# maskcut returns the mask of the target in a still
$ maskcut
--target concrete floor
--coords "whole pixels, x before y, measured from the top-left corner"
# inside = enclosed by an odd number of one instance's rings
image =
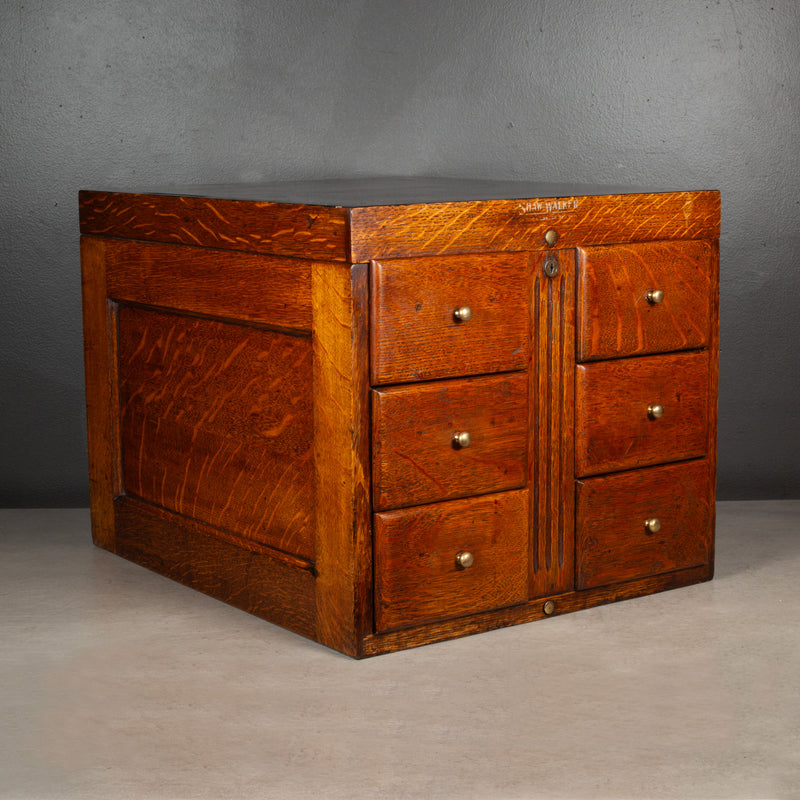
[[[468,798],[800,798],[800,501],[721,503],[718,511],[717,578],[711,583],[427,647],[356,662],[169,581],[91,546],[86,510],[0,510],[0,798],[317,798],[350,800]]]

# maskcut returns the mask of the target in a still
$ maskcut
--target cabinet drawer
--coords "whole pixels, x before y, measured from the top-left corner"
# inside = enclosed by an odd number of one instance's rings
[[[521,487],[526,482],[528,413],[527,408],[528,379],[525,372],[507,375],[434,382],[373,391],[373,496],[375,509],[380,510]],[[465,447],[455,441],[455,434],[468,434],[470,441]]]
[[[710,244],[704,241],[682,241],[583,248],[579,250],[577,358],[581,361],[703,347],[707,344],[710,330],[712,299],[712,252]],[[649,291],[664,293],[659,302],[648,300]]]
[[[709,355],[704,352],[686,353],[638,358],[581,365],[576,368],[576,434],[575,447],[576,475],[584,476],[702,456],[707,450],[709,375]],[[662,414],[659,418],[657,405],[661,407]]]
[[[576,588],[586,589],[708,563],[711,534],[711,481],[708,461],[700,461],[652,468],[588,479],[577,483],[576,524]],[[645,525],[646,520],[658,520],[659,529],[651,532]]]
[[[374,516],[375,555],[376,629],[383,631],[520,603],[527,599],[528,501],[527,489],[378,514]],[[459,553],[472,555],[471,565],[465,567],[458,564]]]
[[[525,253],[388,260],[372,263],[371,356],[372,382],[377,385],[524,369],[528,361],[529,281],[529,258]],[[470,309],[460,319],[456,312],[460,309]]]

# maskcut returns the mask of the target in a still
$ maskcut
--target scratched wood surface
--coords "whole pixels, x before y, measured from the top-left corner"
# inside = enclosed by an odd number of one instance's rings
[[[709,353],[703,351],[589,363],[576,368],[575,472],[579,477],[702,456],[707,452],[709,418]],[[664,411],[662,418],[651,419],[647,412],[649,405],[660,404]]]
[[[568,591],[573,585],[574,441],[574,347],[575,313],[574,309],[575,261],[574,253],[568,251],[536,255],[533,259],[533,280],[531,300],[533,319],[533,350],[530,373],[531,397],[529,428],[531,507],[531,534],[529,591],[531,598]],[[543,271],[547,257],[558,258],[558,275],[549,278]]]
[[[108,296],[114,299],[233,320],[253,322],[276,328],[311,333],[311,265],[309,261],[206,248],[112,239],[103,239],[106,253]]]
[[[373,384],[386,384],[523,369],[527,366],[529,347],[528,256],[522,253],[425,259],[403,259],[371,264],[372,307],[371,354]],[[453,315],[456,309],[465,305],[472,310],[472,318],[461,322]]]
[[[312,445],[311,343],[308,339],[214,321],[122,306],[119,312],[120,399],[125,491],[162,507],[310,560],[314,556]]]
[[[697,348],[708,345],[712,297],[712,245],[706,241],[682,241],[579,249],[578,324],[578,360],[589,360]],[[663,300],[656,304],[648,302],[646,295],[649,290],[663,290]]]
[[[712,526],[709,463],[703,459],[694,462],[632,471],[582,480],[577,485],[576,520],[576,585],[580,590],[708,563]],[[648,533],[643,522],[649,518],[658,518],[662,526],[657,533]]]
[[[318,206],[240,201],[188,196],[150,195],[113,192],[81,191],[80,196],[80,224],[82,233],[121,238],[183,244],[297,257],[342,260],[346,259],[347,243],[347,216],[345,210]]]
[[[522,490],[383,513],[375,515],[376,603],[376,629],[381,631],[523,602],[527,599],[527,509],[528,491]],[[474,564],[465,570],[456,564],[456,555],[463,551],[472,553]]]
[[[462,379],[396,387],[373,392],[373,487],[374,509],[380,510],[523,487],[527,477],[527,376],[524,372],[472,379]],[[467,431],[472,440],[468,447],[457,447],[453,441],[454,433]]]

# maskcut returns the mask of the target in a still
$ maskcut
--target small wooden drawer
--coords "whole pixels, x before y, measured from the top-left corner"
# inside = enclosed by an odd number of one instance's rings
[[[527,365],[529,345],[529,255],[521,253],[503,253],[474,256],[400,259],[372,263],[371,366],[373,384],[387,384],[524,369]]]
[[[527,599],[528,501],[527,489],[378,514],[374,517],[375,566],[375,624],[379,632],[521,603]]]
[[[522,487],[526,482],[528,414],[527,405],[528,379],[525,373],[510,374],[394,387],[373,391],[373,501],[376,511]]]
[[[711,245],[705,241],[681,241],[580,248],[579,253],[577,360],[582,361],[704,347],[709,339],[714,282]]]
[[[709,562],[712,518],[709,463],[704,460],[647,469],[588,479],[577,483],[576,528],[576,580],[578,589],[586,589],[705,564]],[[647,529],[647,521],[654,530]]]
[[[575,456],[577,476],[585,476],[698,457],[706,454],[708,434],[709,354],[704,351],[619,360],[582,365],[576,367],[576,421]]]

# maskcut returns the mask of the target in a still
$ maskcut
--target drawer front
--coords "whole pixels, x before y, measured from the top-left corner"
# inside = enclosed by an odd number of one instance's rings
[[[698,353],[683,353],[580,365],[576,369],[576,433],[575,448],[576,476],[585,476],[697,457],[706,455],[708,424],[709,356],[706,351]]]
[[[707,459],[693,462],[587,479],[577,483],[576,510],[576,582],[580,590],[706,564],[709,560],[712,522],[711,503],[711,479]],[[650,521],[655,530],[648,530],[645,521]]]
[[[579,249],[577,359],[581,361],[705,347],[709,340],[713,287],[712,253],[710,243],[703,241],[648,243]],[[652,295],[648,300],[648,292],[662,292]]]
[[[378,514],[374,516],[375,554],[376,630],[384,631],[521,603],[527,599],[528,493],[522,490]]]
[[[522,487],[526,483],[528,414],[527,405],[528,380],[525,372],[516,374],[436,382],[373,391],[373,501],[376,511]]]
[[[529,315],[529,258],[526,253],[389,260],[372,263],[371,364],[373,384],[387,384],[524,369],[528,361]]]

